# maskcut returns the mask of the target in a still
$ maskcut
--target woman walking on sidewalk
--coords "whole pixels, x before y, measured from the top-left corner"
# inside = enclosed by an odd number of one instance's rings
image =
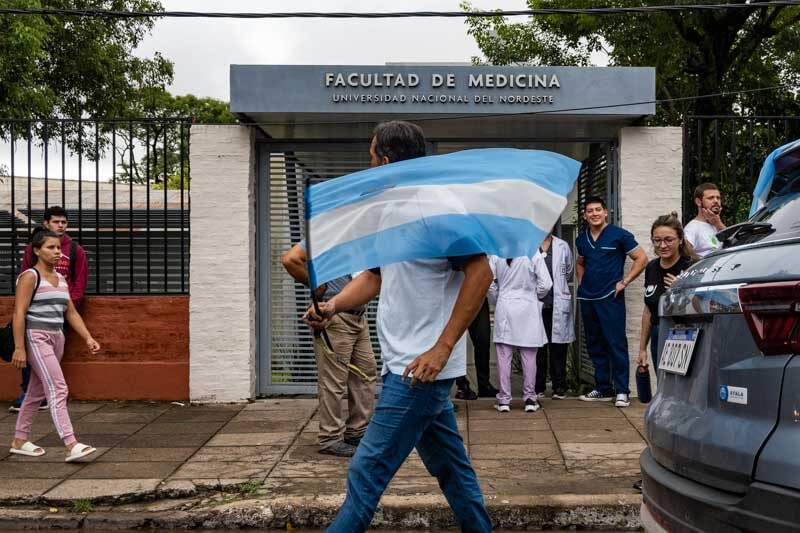
[[[537,349],[548,342],[542,318],[540,298],[544,297],[550,290],[553,284],[541,254],[537,252],[532,259],[525,257],[509,259],[491,256],[490,265],[495,278],[489,290],[489,299],[496,302],[494,326],[494,340],[496,347],[498,363],[499,389],[495,408],[501,413],[510,411],[511,393],[510,378],[513,347],[519,348],[523,367],[523,396],[526,412],[536,412],[540,407],[535,389]]]
[[[32,373],[27,393],[16,422],[15,437],[11,444],[10,453],[34,457],[42,456],[46,451],[28,440],[31,426],[41,401],[47,399],[54,425],[67,450],[66,462],[71,462],[97,451],[93,447],[78,443],[73,431],[66,404],[68,391],[60,364],[64,347],[63,327],[65,318],[69,324],[85,341],[90,351],[97,354],[101,347],[92,337],[71,301],[66,279],[54,269],[62,255],[59,236],[52,231],[42,231],[33,236],[32,245],[34,256],[33,267],[25,271],[18,277],[13,318],[13,328],[15,347],[12,363],[18,370],[30,365]]]

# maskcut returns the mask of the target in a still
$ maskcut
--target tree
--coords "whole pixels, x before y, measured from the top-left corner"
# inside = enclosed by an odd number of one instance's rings
[[[153,27],[154,19],[100,18],[66,16],[0,15],[0,117],[30,119],[58,116],[74,118],[89,117],[119,117],[132,108],[146,87],[165,87],[173,80],[173,64],[157,53],[151,58],[136,57],[132,53]],[[25,8],[74,8],[147,11],[163,10],[161,2],[152,0],[0,0],[1,6]]]
[[[758,9],[712,10],[641,14],[536,16],[523,23],[511,23],[502,17],[468,19],[468,31],[476,40],[487,62],[497,65],[526,64],[584,66],[592,64],[592,54],[605,53],[611,66],[656,66],[656,98],[663,99],[738,91],[770,86],[787,85],[786,89],[668,103],[659,107],[657,116],[650,122],[656,124],[679,125],[684,114],[723,115],[739,111],[765,115],[800,112],[796,91],[800,82],[800,6],[778,6]],[[652,5],[648,0],[527,0],[530,9],[553,8],[625,7]],[[473,7],[464,2],[461,7],[469,12]],[[673,3],[695,3],[694,0],[681,0]],[[745,0],[736,0],[729,3],[745,3]]]

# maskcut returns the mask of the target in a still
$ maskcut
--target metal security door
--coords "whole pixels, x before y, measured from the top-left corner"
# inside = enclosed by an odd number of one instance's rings
[[[305,235],[304,182],[307,177],[313,184],[364,169],[369,167],[369,144],[363,142],[341,143],[288,143],[266,142],[259,145],[259,192],[258,201],[259,223],[259,350],[258,389],[260,394],[314,394],[317,389],[317,373],[311,331],[298,319],[310,303],[309,292],[307,288],[295,282],[286,272],[281,262],[282,254]],[[373,301],[367,313],[373,347],[380,366],[378,343],[374,325],[377,304]]]

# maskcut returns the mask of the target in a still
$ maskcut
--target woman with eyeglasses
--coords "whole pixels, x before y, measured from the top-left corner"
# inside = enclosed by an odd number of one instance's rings
[[[683,227],[676,212],[657,217],[651,228],[651,240],[657,257],[649,262],[645,271],[645,305],[642,315],[639,356],[637,360],[638,366],[648,366],[647,346],[649,341],[654,368],[658,372],[658,315],[659,299],[681,273],[698,259],[689,241],[685,239]]]

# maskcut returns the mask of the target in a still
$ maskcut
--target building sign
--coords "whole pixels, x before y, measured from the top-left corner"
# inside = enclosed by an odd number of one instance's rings
[[[507,113],[538,111],[584,115],[645,115],[654,114],[655,70],[651,68],[512,67],[362,66],[266,66],[232,65],[231,70],[231,108],[233,112],[252,113]]]

